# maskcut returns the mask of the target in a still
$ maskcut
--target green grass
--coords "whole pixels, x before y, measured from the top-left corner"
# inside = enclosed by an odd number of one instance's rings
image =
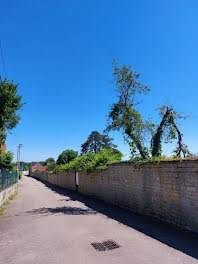
[[[16,190],[3,204],[0,208],[0,216],[4,215],[4,211],[5,211],[7,205],[10,204],[11,201],[15,198],[18,193]]]

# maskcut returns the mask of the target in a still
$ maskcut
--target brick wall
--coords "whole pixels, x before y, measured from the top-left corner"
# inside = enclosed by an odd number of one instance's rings
[[[150,163],[135,168],[131,163],[121,163],[109,165],[107,170],[95,172],[90,174],[79,173],[79,192],[86,195],[92,196],[141,214],[155,217],[163,221],[171,223],[182,228],[198,232],[198,160],[186,160],[182,161],[165,161],[158,164]],[[52,180],[48,177],[51,183],[63,187],[70,189],[75,190],[75,176],[74,172],[69,174],[57,175],[51,176],[55,178]]]

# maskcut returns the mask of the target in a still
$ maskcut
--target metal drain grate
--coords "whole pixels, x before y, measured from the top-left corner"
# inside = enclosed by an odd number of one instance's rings
[[[115,249],[120,247],[117,243],[111,240],[109,240],[102,243],[108,250],[110,250]]]
[[[106,247],[101,243],[91,243],[92,246],[98,251],[105,251],[106,249]]]
[[[109,241],[105,241],[101,243],[91,243],[92,246],[98,251],[106,251],[115,249],[120,247],[120,245],[119,245],[115,242],[112,240],[107,240]]]

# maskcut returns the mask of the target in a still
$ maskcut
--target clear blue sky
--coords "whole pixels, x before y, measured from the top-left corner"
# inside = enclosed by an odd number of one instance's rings
[[[141,80],[150,87],[151,92],[145,99],[141,109],[144,115],[152,115],[155,108],[162,104],[174,104],[177,110],[192,114],[190,119],[182,123],[181,127],[185,142],[194,153],[198,153],[198,121],[197,117],[198,99],[198,0],[102,0],[98,1],[88,0],[36,0],[32,1],[22,0],[0,0],[1,5],[0,20],[0,38],[2,43],[7,77],[20,83],[19,89],[27,103],[21,113],[22,118],[20,124],[7,139],[7,148],[16,153],[16,148],[19,143],[23,143],[22,159],[26,161],[43,160],[51,156],[55,158],[62,150],[70,148],[78,150],[92,130],[104,131],[109,106],[115,99],[113,88],[110,83],[112,76],[112,59],[118,57],[120,63],[132,64],[133,68],[141,74]],[[124,154],[130,153],[128,147],[123,141],[120,132],[111,134],[119,148]],[[170,153],[172,146],[166,146],[165,153]],[[0,62],[0,71],[2,75],[2,62]]]

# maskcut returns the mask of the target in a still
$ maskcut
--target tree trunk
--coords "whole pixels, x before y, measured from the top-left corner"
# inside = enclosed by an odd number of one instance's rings
[[[140,154],[142,159],[146,159],[148,155],[147,154],[139,139],[133,135],[132,131],[130,130],[132,129],[126,129],[125,132],[133,141],[135,144]]]
[[[161,147],[161,140],[163,132],[163,127],[169,116],[171,112],[171,109],[167,108],[167,109],[164,114],[161,122],[157,129],[157,131],[155,135],[153,136],[152,141],[152,154],[153,158],[155,156],[159,156],[162,154],[160,153]]]

